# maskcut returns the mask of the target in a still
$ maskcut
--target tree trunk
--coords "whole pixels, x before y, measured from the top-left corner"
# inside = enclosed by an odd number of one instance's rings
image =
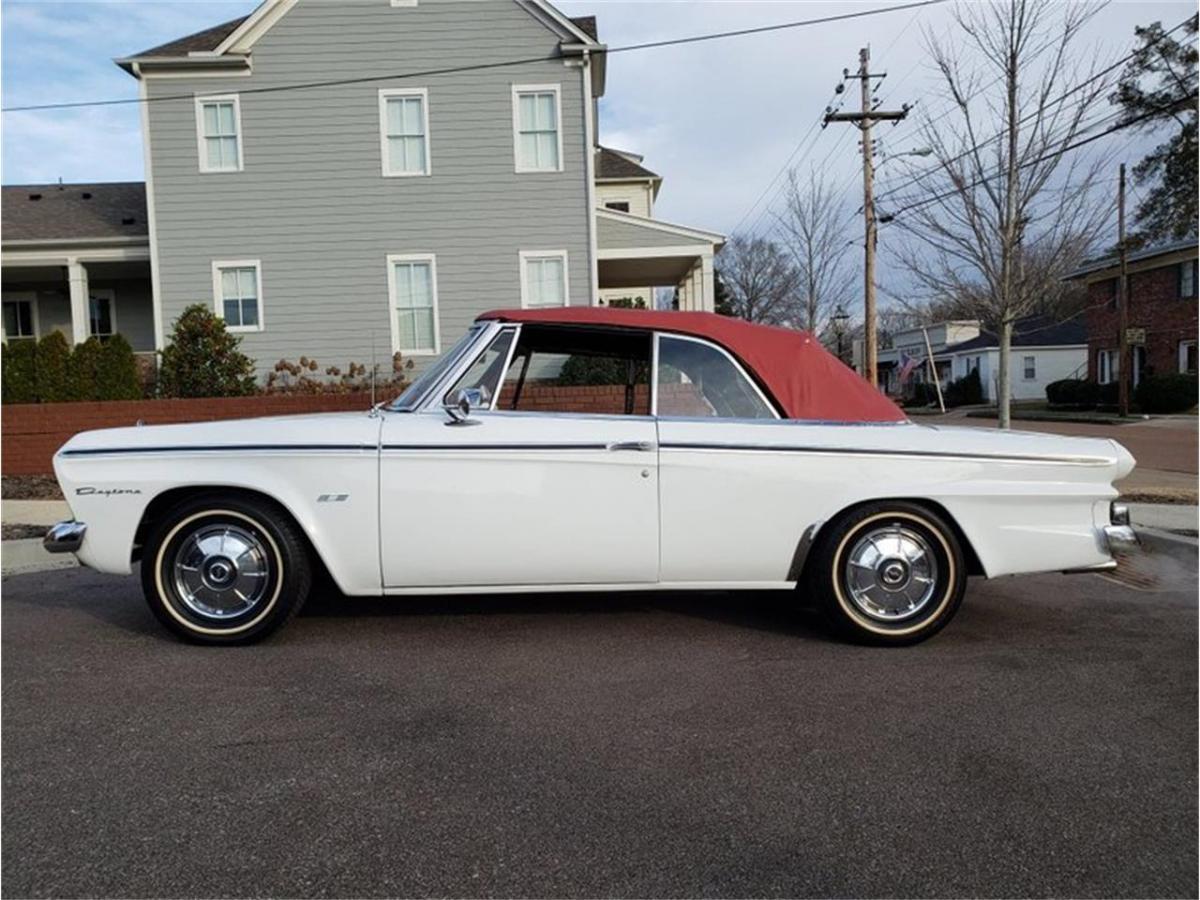
[[[999,421],[998,427],[1002,429],[1011,429],[1011,350],[1013,323],[1012,319],[1006,316],[1001,323],[999,339],[999,362],[997,394],[998,415]]]

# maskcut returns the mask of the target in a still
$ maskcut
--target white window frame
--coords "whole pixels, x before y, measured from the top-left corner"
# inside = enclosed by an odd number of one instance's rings
[[[513,143],[515,172],[519,174],[541,174],[560,173],[564,170],[563,147],[563,128],[561,94],[561,85],[557,83],[551,84],[512,84]],[[521,95],[534,93],[553,93],[555,98],[557,157],[557,168],[538,168],[522,166],[520,146],[520,121],[519,100]]]
[[[1189,347],[1193,348],[1197,346],[1197,340],[1185,340],[1179,342],[1177,353],[1177,371],[1181,374],[1188,374],[1187,363],[1187,352]]]
[[[244,170],[245,159],[243,145],[243,135],[239,93],[210,95],[195,94],[195,110],[199,172],[206,174],[239,172]],[[208,104],[229,102],[233,105],[237,154],[237,165],[233,167],[217,167],[210,165],[208,161],[206,137],[204,126],[204,106]]]
[[[389,322],[393,355],[398,352],[410,356],[440,356],[440,319],[436,255],[432,253],[421,253],[417,254],[388,254],[386,258],[387,272]],[[400,345],[400,338],[396,289],[395,266],[401,263],[427,263],[430,268],[431,297],[433,316],[433,348],[405,348]]]
[[[569,290],[570,281],[569,274],[569,255],[566,249],[558,250],[530,251],[519,251],[519,269],[521,304],[522,308],[559,308],[546,306],[532,306],[529,294],[528,271],[528,261],[532,259],[539,259],[560,258],[563,265],[563,308],[571,306]]]
[[[1035,381],[1037,378],[1036,364],[1037,360],[1036,355],[1022,355],[1022,372],[1023,380],[1030,381]],[[1032,367],[1033,375],[1029,374]]]
[[[1113,384],[1118,379],[1120,360],[1118,351],[1114,349],[1102,349],[1097,351],[1097,384]]]
[[[221,284],[221,270],[236,268],[251,268],[255,269],[257,301],[257,325],[233,325],[226,323],[226,329],[231,333],[251,333],[265,331],[262,266],[260,259],[246,259],[244,260],[213,260],[212,265],[213,303],[216,316],[224,320],[224,301]]]
[[[427,88],[417,88],[395,89],[387,88],[378,90],[379,124],[382,176],[387,177],[424,177],[432,174],[431,146],[429,120],[429,100]],[[390,164],[387,118],[387,105],[391,98],[421,97],[422,103],[422,111],[424,147],[424,170],[411,172],[392,170]]]
[[[88,312],[88,337],[110,337],[117,334],[119,330],[117,322],[117,307],[115,290],[110,288],[90,288],[88,292],[89,305]],[[110,311],[111,332],[107,334],[98,334],[92,331],[90,309],[90,302],[93,297],[108,299]]]
[[[625,196],[615,196],[602,199],[603,208],[612,212],[632,214],[632,208],[634,204],[633,198]],[[625,210],[613,209],[610,204],[614,203],[623,203],[629,208]]]
[[[30,305],[33,334],[29,336],[14,336],[11,340],[31,340],[36,341],[40,339],[40,328],[38,294],[34,291],[5,292],[0,299],[4,302],[28,302]],[[3,332],[3,340],[6,344],[10,339],[6,332]],[[0,332],[3,328],[3,323],[0,319]]]

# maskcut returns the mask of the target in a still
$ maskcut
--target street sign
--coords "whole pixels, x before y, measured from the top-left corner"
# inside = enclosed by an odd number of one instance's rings
[[[1129,344],[1136,345],[1144,345],[1146,338],[1146,329],[1143,327],[1131,327],[1126,329],[1126,339]]]

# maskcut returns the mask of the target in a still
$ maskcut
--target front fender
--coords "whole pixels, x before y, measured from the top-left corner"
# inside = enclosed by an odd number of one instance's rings
[[[347,593],[378,593],[381,587],[378,532],[378,453],[373,447],[314,455],[251,451],[228,455],[212,453],[153,458],[147,455],[69,457],[59,453],[54,460],[55,472],[75,519],[89,525],[77,556],[82,564],[110,574],[130,574],[136,531],[153,499],[178,487],[246,490],[263,494],[283,506],[302,529],[340,589]]]

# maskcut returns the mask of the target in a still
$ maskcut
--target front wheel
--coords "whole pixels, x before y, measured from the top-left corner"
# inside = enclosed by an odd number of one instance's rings
[[[192,642],[212,644],[248,643],[263,638],[290,620],[304,603],[311,585],[311,566],[303,540],[283,509],[266,502],[231,494],[213,494],[187,500],[171,510],[156,527],[143,553],[142,584],[147,601],[157,620],[177,635]]]
[[[899,501],[869,503],[834,520],[823,529],[805,572],[807,588],[816,596],[828,621],[840,634],[859,642],[886,645],[902,645],[920,642],[943,628],[957,611],[965,591],[966,573],[962,550],[953,530],[939,516],[916,504]]]

